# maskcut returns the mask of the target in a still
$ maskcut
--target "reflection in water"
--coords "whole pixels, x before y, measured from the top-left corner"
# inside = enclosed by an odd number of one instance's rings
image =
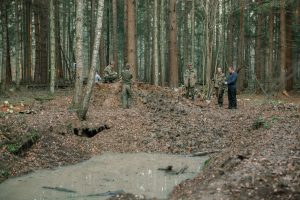
[[[6,181],[0,185],[0,199],[12,200],[25,199],[31,200],[62,199],[74,199],[78,200],[82,199],[106,199],[112,196],[125,192],[147,197],[151,198],[155,197],[160,199],[165,198],[172,190],[174,186],[187,179],[192,178],[197,175],[201,168],[207,157],[190,157],[175,155],[138,153],[136,154],[117,154],[107,153],[100,156],[96,156],[87,161],[76,165],[64,167],[60,167],[54,170],[40,170],[25,176],[11,179]],[[165,168],[172,165],[172,171],[162,171],[157,169]]]

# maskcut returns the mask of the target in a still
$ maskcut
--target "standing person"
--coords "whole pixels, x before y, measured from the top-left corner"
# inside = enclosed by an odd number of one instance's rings
[[[189,63],[186,70],[184,74],[184,83],[186,90],[185,97],[188,98],[191,96],[192,98],[192,100],[194,100],[195,92],[195,86],[197,79],[197,71],[194,69],[192,64],[190,63]]]
[[[122,97],[121,95],[122,102],[122,106],[124,109],[129,107],[131,100],[132,96],[131,85],[131,81],[133,77],[132,74],[129,69],[130,69],[130,65],[127,63],[124,70],[123,70],[121,74],[122,82]]]
[[[214,84],[216,95],[218,101],[218,105],[221,107],[223,106],[223,102],[224,88],[225,90],[224,85],[225,87],[224,83],[226,80],[225,74],[223,73],[221,68],[219,67],[217,70],[217,72],[214,80],[215,84]]]
[[[232,66],[230,67],[229,68],[229,75],[227,81],[225,83],[228,87],[228,98],[229,104],[228,109],[237,109],[237,105],[236,92],[236,85],[238,74],[234,71],[234,67]]]
[[[117,73],[113,70],[114,68],[114,62],[112,61],[106,68],[105,66],[104,73],[104,82],[107,83],[111,83],[115,81],[118,77]]]

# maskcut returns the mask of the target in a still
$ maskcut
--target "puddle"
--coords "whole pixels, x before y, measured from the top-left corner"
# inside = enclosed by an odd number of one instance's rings
[[[20,177],[9,179],[0,184],[0,199],[11,200],[52,200],[56,199],[59,200],[72,199],[76,200],[95,199],[107,199],[112,196],[124,192],[144,196],[150,198],[155,197],[159,199],[165,199],[174,187],[184,180],[195,177],[200,171],[207,157],[189,157],[177,155],[155,154],[140,153],[132,154],[122,154],[106,153],[100,156],[96,156],[85,162],[70,166],[60,167],[54,170],[39,170],[30,174]],[[157,170],[160,168],[166,168],[172,165],[172,170],[170,173],[163,170]]]

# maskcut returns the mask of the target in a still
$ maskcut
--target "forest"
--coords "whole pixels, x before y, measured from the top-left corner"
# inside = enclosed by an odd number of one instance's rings
[[[0,199],[12,200],[21,199],[177,199],[300,199],[300,38],[300,0],[0,0]],[[222,91],[222,102],[220,106],[216,81],[219,68],[225,73],[222,85],[226,84],[232,74],[231,67],[237,72],[237,109],[231,110],[222,107],[224,94],[224,105],[231,109],[230,86]],[[186,86],[186,72],[190,66],[195,71],[195,87],[191,100],[184,95],[190,86]],[[105,82],[107,66],[112,66],[117,80],[110,83]],[[132,96],[126,110],[123,105],[123,91]],[[124,72],[127,66],[132,79],[124,87]]]
[[[274,91],[285,90],[289,91],[299,87],[300,72],[299,65],[299,38],[300,2],[296,0],[243,0],[239,1],[227,0],[199,1],[194,0],[168,1],[149,0],[145,1],[113,1],[105,0],[103,9],[102,26],[96,68],[102,76],[104,68],[110,61],[114,61],[119,73],[126,62],[130,63],[135,79],[142,82],[163,86],[178,87],[183,81],[183,72],[188,63],[192,63],[197,70],[197,82],[201,85],[209,85],[218,66],[226,70],[228,66],[234,66],[240,70],[239,79],[239,90],[263,90],[269,93]],[[17,89],[22,85],[50,85],[52,75],[55,85],[75,82],[76,44],[76,1],[38,1],[22,0],[9,1],[1,0],[1,72],[1,80],[2,90],[14,84]],[[90,0],[83,3],[82,47],[83,61],[82,77],[86,78],[92,62],[97,15],[98,1]]]

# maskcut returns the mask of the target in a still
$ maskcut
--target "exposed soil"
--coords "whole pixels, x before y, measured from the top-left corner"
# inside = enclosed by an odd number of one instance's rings
[[[238,110],[229,110],[217,107],[212,103],[203,102],[198,99],[193,102],[183,98],[179,92],[175,92],[170,89],[144,85],[135,88],[133,105],[129,110],[120,108],[119,97],[120,87],[117,83],[112,85],[104,85],[96,86],[86,121],[82,123],[77,120],[75,112],[69,108],[72,98],[73,90],[59,90],[54,97],[49,97],[46,92],[36,90],[10,94],[1,98],[1,104],[5,101],[14,106],[9,113],[5,104],[0,117],[0,171],[2,181],[8,176],[14,176],[29,172],[32,170],[76,163],[106,151],[113,152],[158,152],[178,154],[192,154],[198,152],[214,152],[204,170],[197,178],[185,182],[177,186],[169,197],[173,199],[300,199],[300,126],[299,93],[289,97],[280,97],[281,103],[279,100],[265,101],[263,97],[252,95],[239,95]],[[33,133],[38,133],[40,139],[20,154],[14,154],[11,142],[16,138],[20,138]],[[90,127],[95,129],[104,125],[108,127],[102,130],[93,137],[80,137],[74,134],[74,128]],[[134,200],[134,195],[127,195]],[[120,199],[127,199],[123,195]]]

